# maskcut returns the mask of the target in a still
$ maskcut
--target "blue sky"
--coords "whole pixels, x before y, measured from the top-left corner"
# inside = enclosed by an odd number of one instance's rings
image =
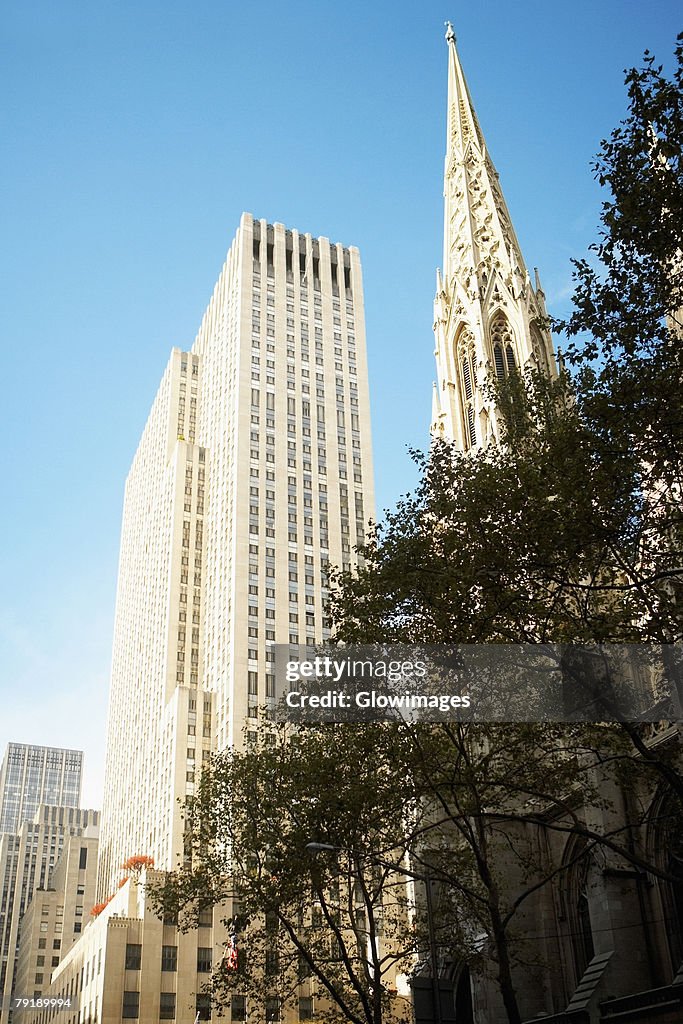
[[[669,65],[680,20],[678,4],[667,0],[575,0],[570,4],[481,0],[476,4],[347,1],[343,4],[166,0],[26,2],[4,10],[1,212],[5,239],[1,267],[6,432],[2,452],[3,573],[0,600],[0,749],[10,740],[72,746],[86,749],[86,802],[99,805],[119,533],[124,478],[171,346],[190,346],[242,211],[360,248],[364,270],[378,509],[389,506],[415,482],[407,447],[425,447],[433,376],[432,304],[436,266],[441,262],[442,195],[446,94],[445,18],[453,20],[466,74],[528,265],[539,266],[552,313],[567,312],[571,288],[569,259],[582,254],[594,237],[601,196],[588,168],[593,154],[626,110],[622,69],[638,63],[646,46]]]

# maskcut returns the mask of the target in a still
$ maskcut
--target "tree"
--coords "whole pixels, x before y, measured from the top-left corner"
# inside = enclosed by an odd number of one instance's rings
[[[128,857],[121,866],[125,870],[140,874],[143,868],[154,867],[154,858],[148,855],[139,854]]]
[[[612,193],[603,208],[601,239],[593,249],[599,265],[576,261],[576,311],[563,326],[574,340],[568,354],[575,370],[551,382],[534,371],[493,384],[504,424],[501,446],[465,455],[444,444],[435,444],[428,456],[417,456],[423,479],[362,548],[363,566],[356,572],[336,573],[331,603],[336,639],[347,642],[468,643],[653,643],[662,645],[660,672],[682,699],[679,644],[683,638],[683,583],[682,418],[683,200],[681,161],[683,138],[683,43],[678,42],[676,75],[669,82],[647,54],[644,68],[628,72],[629,116],[602,147],[595,172]],[[496,804],[478,798],[490,785],[491,760],[481,764],[478,756],[505,737],[519,755],[535,737],[517,726],[483,741],[470,726],[450,736],[451,751],[428,757],[435,731],[413,762],[412,772],[470,855],[471,884],[462,887],[462,874],[449,882],[454,896],[488,931],[510,1022],[519,1020],[510,965],[514,948],[505,930],[514,912],[495,877],[502,863],[494,839],[533,819],[539,829],[566,828],[594,843],[613,848],[615,835],[589,835],[568,804],[552,826],[524,809],[523,791],[499,790]],[[582,768],[609,760],[616,775],[642,781],[651,793],[662,779],[683,807],[679,746],[652,749],[639,727],[626,721],[620,724],[630,746],[612,729],[595,730],[578,763]],[[562,802],[562,747],[575,744],[569,729],[555,732],[556,751],[546,750],[542,806],[559,808]],[[588,806],[592,798],[587,772],[576,779]],[[469,793],[453,765],[471,769]],[[627,832],[639,825],[639,812],[622,826]],[[518,899],[529,895],[521,884]]]
[[[529,723],[515,726],[497,724],[445,723],[437,725],[404,725],[400,731],[403,744],[401,770],[413,781],[413,800],[428,810],[406,842],[411,864],[437,882],[441,895],[436,923],[437,941],[441,956],[452,963],[464,961],[494,977],[510,1024],[522,1024],[517,985],[520,970],[528,980],[536,971],[539,980],[549,968],[526,933],[525,911],[542,890],[596,857],[616,869],[646,871],[670,882],[676,879],[650,862],[644,849],[634,839],[649,816],[649,808],[633,799],[624,815],[618,790],[635,793],[642,774],[624,733],[583,725]],[[658,824],[665,830],[672,828],[672,806],[663,810]],[[553,844],[573,851],[559,860],[546,853]]]
[[[536,373],[509,380],[498,389],[503,415],[502,445],[466,455],[445,442],[436,442],[428,457],[416,455],[424,473],[415,493],[404,499],[362,550],[363,566],[358,572],[336,573],[331,603],[336,638],[347,642],[426,641],[450,643],[519,642],[539,643],[637,639],[632,593],[620,585],[619,567],[610,551],[610,538],[632,548],[637,544],[634,525],[640,503],[634,466],[628,454],[608,460],[601,459],[574,400],[567,376],[551,382]]]
[[[179,910],[182,927],[196,925],[201,909],[233,902],[230,927],[236,933],[237,965],[221,963],[212,976],[212,993],[219,1006],[248,991],[252,999],[249,1019],[260,1020],[276,1006],[296,1002],[303,980],[317,1003],[316,1019],[376,1024],[390,1018],[394,1023],[409,1018],[408,1002],[396,992],[396,975],[411,968],[420,941],[408,922],[406,881],[379,862],[388,850],[401,857],[406,820],[411,811],[408,789],[390,763],[391,735],[381,727],[340,728],[332,726],[300,731],[292,735],[265,729],[260,746],[217,754],[203,772],[196,797],[188,808],[187,834],[192,850],[192,864],[167,877],[154,896],[161,911]],[[306,847],[313,841],[340,848],[334,855],[314,856]]]
[[[628,116],[602,145],[594,167],[596,178],[610,193],[603,205],[598,242],[591,247],[594,258],[575,261],[574,310],[568,320],[555,322],[572,339],[568,355],[576,368],[582,413],[589,428],[606,452],[631,452],[637,466],[644,500],[639,525],[639,559],[623,564],[624,574],[637,594],[646,638],[671,644],[682,640],[683,488],[683,422],[681,394],[683,379],[683,34],[678,37],[675,53],[676,67],[670,80],[647,50],[643,69],[631,69],[626,76],[629,101]],[[680,663],[669,667],[681,686]]]
[[[358,574],[338,574],[331,607],[339,639],[354,641],[386,638],[456,642],[638,642],[661,645],[661,673],[677,701],[676,714],[683,705],[683,677],[680,645],[683,638],[683,419],[681,412],[683,276],[683,42],[678,38],[675,75],[669,81],[647,53],[643,69],[628,71],[629,116],[602,146],[594,171],[611,193],[603,208],[600,240],[593,248],[595,266],[586,260],[575,261],[575,311],[566,322],[555,322],[573,338],[568,354],[576,372],[552,382],[533,372],[492,385],[501,408],[503,428],[502,446],[471,456],[437,444],[421,462],[424,477],[415,494],[405,499],[363,550],[365,566]],[[683,782],[665,758],[657,758],[642,742],[638,732],[624,723],[640,756],[655,765],[683,799]]]
[[[621,426],[621,438],[628,437],[651,459],[658,456],[655,468],[664,481],[680,480],[682,428],[679,395],[681,380],[681,340],[683,300],[683,34],[679,35],[675,52],[676,68],[670,81],[646,50],[643,69],[632,69],[625,74],[629,100],[628,116],[603,144],[593,169],[600,184],[608,189],[611,196],[603,203],[599,241],[591,247],[597,267],[585,259],[574,261],[576,286],[573,312],[567,321],[555,321],[574,340],[569,350],[570,359],[582,369],[596,363],[594,380],[585,375],[581,381],[592,407],[594,425],[601,423],[611,431]],[[603,400],[617,396],[626,415],[617,423]]]

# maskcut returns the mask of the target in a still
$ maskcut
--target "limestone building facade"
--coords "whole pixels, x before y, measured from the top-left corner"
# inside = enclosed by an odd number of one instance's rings
[[[0,841],[0,876],[2,880],[2,897],[5,916],[0,934],[3,956],[1,1024],[8,1024],[12,1019],[12,997],[18,993],[18,953],[24,914],[37,893],[49,889],[51,875],[70,836],[81,836],[99,825],[99,811],[42,804],[38,808],[32,821],[23,823],[17,836],[3,836]],[[59,951],[64,938],[71,942],[84,926],[87,916],[82,905],[83,915],[80,922],[68,921],[71,930],[62,936],[64,921],[60,922]],[[50,970],[46,969],[43,977],[39,983],[35,980],[26,994],[31,997],[49,982]]]
[[[15,986],[15,1001],[18,996],[35,1000],[40,997],[50,982],[52,972],[79,938],[90,919],[90,909],[95,902],[97,865],[98,824],[87,825],[81,834],[73,833],[67,836],[59,859],[46,884],[36,888],[20,923],[20,936]],[[30,1011],[15,1006],[12,1013],[13,1024],[20,1024]]]
[[[7,745],[0,769],[0,995],[3,1001],[0,1010],[0,1020],[6,1020],[15,969],[19,920],[30,897],[34,885],[44,884],[46,874],[55,863],[58,829],[46,850],[33,848],[36,831],[50,814],[40,805],[50,805],[61,810],[54,813],[63,816],[64,808],[77,808],[80,801],[83,759],[83,751],[12,742]]]
[[[140,852],[153,857],[157,868],[174,869],[183,853],[183,828],[179,800],[193,794],[197,774],[210,751],[243,742],[245,729],[256,728],[258,709],[274,697],[273,643],[305,644],[325,639],[325,574],[328,564],[348,565],[374,511],[373,481],[361,266],[358,251],[244,214],[191,350],[173,349],[126,483],[115,625],[98,895],[103,899],[115,889],[122,861]]]
[[[148,868],[127,878],[104,908],[95,916],[81,938],[66,954],[55,969],[47,996],[58,1004],[27,1011],[17,1024],[83,1024],[113,1024],[120,1021],[135,1020],[142,1022],[212,1020],[209,997],[204,991],[212,970],[219,965],[228,936],[218,914],[210,910],[201,914],[198,927],[185,933],[177,928],[177,920],[162,920],[157,916],[149,898],[148,883],[158,884],[164,874]],[[232,1019],[242,1019],[238,1012]]]

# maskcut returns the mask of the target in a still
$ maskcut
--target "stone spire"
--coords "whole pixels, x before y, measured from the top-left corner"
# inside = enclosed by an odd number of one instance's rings
[[[448,122],[444,187],[445,207],[443,272],[438,274],[434,324],[438,381],[431,433],[454,441],[464,450],[487,444],[498,437],[496,408],[485,396],[483,387],[489,375],[505,376],[514,367],[536,366],[552,374],[556,373],[550,335],[543,323],[546,316],[543,293],[533,288],[471,98],[458,55],[453,27],[448,21],[446,36],[448,51]]]

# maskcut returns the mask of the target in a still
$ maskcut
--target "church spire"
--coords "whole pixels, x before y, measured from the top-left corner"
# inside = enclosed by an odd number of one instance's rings
[[[480,128],[458,57],[455,34],[451,23],[446,21],[446,38],[449,53],[448,66],[448,129],[447,152],[450,156],[456,151],[463,155],[469,142],[472,141],[482,152],[484,148],[483,135]]]
[[[439,399],[437,421],[432,423],[432,432],[456,441],[463,450],[488,443],[498,435],[496,409],[483,392],[486,380],[492,373],[502,377],[514,368],[534,365],[554,374],[551,336],[544,325],[546,316],[542,292],[538,296],[532,286],[499,183],[498,176],[487,149],[458,54],[453,26],[447,21],[448,71],[448,108],[444,192],[445,203],[443,272],[438,280],[435,308],[435,325]]]

